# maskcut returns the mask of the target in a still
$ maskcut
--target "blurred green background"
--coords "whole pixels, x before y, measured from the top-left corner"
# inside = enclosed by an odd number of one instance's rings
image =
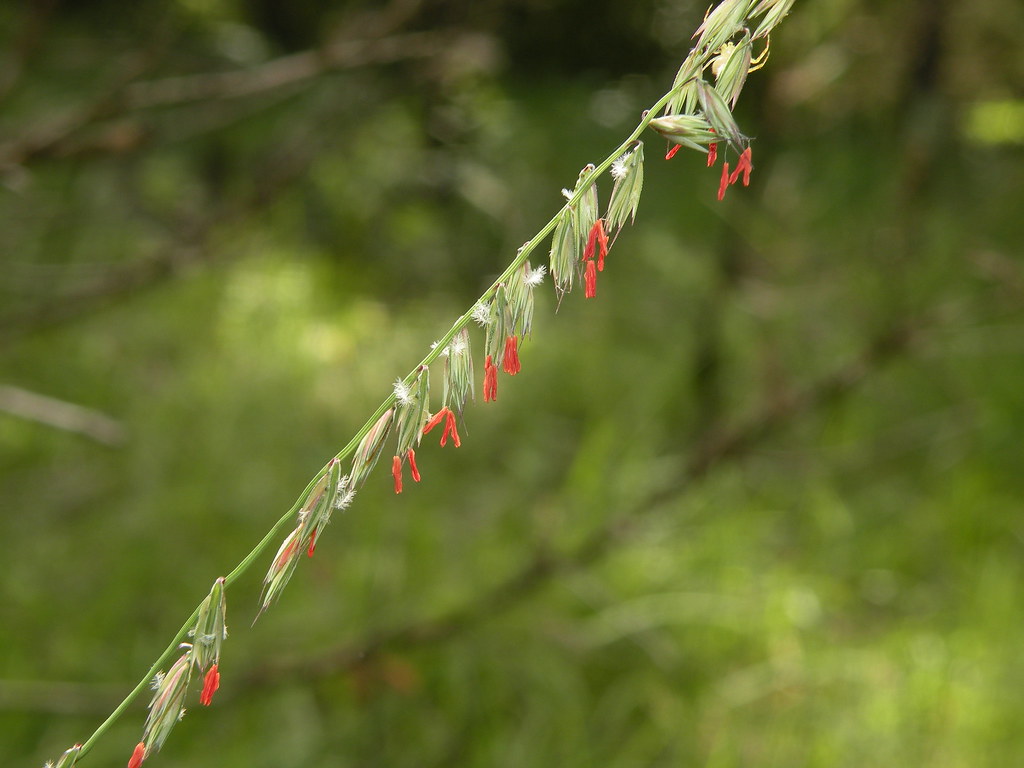
[[[396,497],[381,466],[274,606],[252,628],[265,561],[230,589],[222,687],[210,709],[194,707],[147,766],[1000,766],[1024,764],[1024,354],[1024,8],[1016,0],[869,2],[800,0],[773,37],[769,63],[749,80],[736,114],[755,139],[753,183],[715,201],[718,173],[692,152],[664,163],[662,140],[647,136],[647,183],[636,224],[616,241],[593,301],[572,293],[558,308],[546,282],[520,376],[501,378],[498,403],[469,407],[460,450],[427,441],[417,455],[424,480]],[[88,736],[153,661],[212,583],[245,555],[319,469],[557,208],[581,166],[604,158],[669,84],[706,7],[686,0],[394,0],[390,3],[262,0],[43,1],[0,5],[0,585],[0,764],[38,765]],[[101,740],[84,765],[124,765],[141,733],[142,701]]]

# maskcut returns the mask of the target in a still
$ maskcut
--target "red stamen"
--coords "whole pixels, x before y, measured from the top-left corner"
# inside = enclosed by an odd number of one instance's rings
[[[423,428],[422,434],[426,435],[444,419],[446,414],[449,410],[446,406],[439,410],[430,421]]]
[[[134,749],[133,753],[126,768],[137,768],[144,762],[146,755],[146,748],[144,742],[139,742]]]
[[[599,254],[597,267],[598,271],[603,271],[604,261],[608,251],[608,237],[605,230],[603,219],[598,219],[594,227],[598,229],[597,237]]]
[[[461,447],[461,441],[457,431],[457,423],[453,412],[449,409],[447,414],[445,432],[453,437],[453,441],[456,448]],[[496,396],[496,389],[495,391],[495,398]]]
[[[596,295],[596,269],[595,264],[592,260],[587,262],[585,276],[585,298],[594,298]]]
[[[443,420],[445,424],[440,441],[441,447],[445,446],[449,435],[453,436],[456,447],[460,447],[461,443],[457,431],[455,418],[451,409],[446,406],[439,410],[423,429],[423,434],[427,434]]]
[[[590,229],[587,242],[581,258],[581,260],[585,261],[593,258],[597,239],[596,222]]]
[[[488,402],[497,399],[497,367],[493,364],[491,355],[487,355],[485,362],[484,387],[484,402]],[[592,266],[593,262],[588,260],[588,269]]]
[[[717,197],[719,201],[723,200],[726,189],[729,183],[729,164],[726,160],[724,163]]]
[[[678,152],[682,145],[681,144],[677,144],[670,148],[665,155],[665,159],[669,160]]]
[[[717,160],[718,146],[716,142],[714,142],[709,145],[708,157],[707,162],[707,167],[713,166]]]
[[[397,455],[393,456],[392,469],[392,474],[394,478],[394,486],[396,495],[402,493],[402,463],[401,458]]]
[[[408,457],[410,465],[411,473],[413,480],[418,483],[422,480],[416,464],[415,457],[415,453],[413,449],[409,449],[408,453]]]
[[[210,668],[205,675],[203,689],[200,698],[200,703],[204,706],[210,706],[214,694],[219,687],[220,676],[216,662]]]
[[[748,186],[750,173],[752,169],[751,156],[751,150],[749,146],[741,153],[735,169],[729,178],[729,184],[734,184],[739,178],[742,172],[744,179],[744,186]]]
[[[521,366],[517,350],[518,342],[518,337],[515,335],[511,335],[506,338],[503,359],[503,368],[504,372],[510,375],[514,375],[521,371]]]
[[[314,529],[311,535],[309,544],[307,552],[307,555],[310,559],[314,555],[316,543],[316,530]]]

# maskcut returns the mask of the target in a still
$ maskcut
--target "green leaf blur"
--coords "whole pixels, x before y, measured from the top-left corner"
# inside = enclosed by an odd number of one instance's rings
[[[498,402],[467,405],[460,449],[437,446],[438,429],[415,452],[422,478],[397,496],[383,460],[348,510],[336,513],[283,592],[251,629],[270,556],[228,589],[220,687],[209,709],[195,704],[145,767],[456,766],[1004,766],[1024,761],[1024,450],[1024,157],[1019,140],[1024,21],[1014,1],[870,3],[799,2],[772,36],[770,59],[748,79],[733,115],[754,148],[752,183],[716,200],[719,169],[687,149],[664,162],[665,141],[648,131],[642,200],[608,254],[595,299],[584,301],[581,283],[558,304],[550,277],[537,289],[532,338],[521,345],[522,373],[500,377]],[[136,683],[215,581],[244,557],[326,462],[560,205],[583,165],[603,159],[671,82],[706,8],[689,0],[511,2],[91,2],[3,4],[0,15],[0,327],[0,764],[39,765],[87,737]],[[140,701],[79,765],[124,765],[146,720]],[[483,376],[483,334],[474,328],[475,376]],[[51,399],[30,414],[24,393]],[[600,182],[602,212],[613,186]]]

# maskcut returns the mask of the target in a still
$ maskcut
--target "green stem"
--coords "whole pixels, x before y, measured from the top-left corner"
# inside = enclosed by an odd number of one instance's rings
[[[190,617],[186,621],[168,646],[152,665],[144,677],[139,681],[135,687],[96,730],[83,745],[78,755],[79,759],[85,755],[109,727],[120,718],[123,713],[139,694],[148,687],[149,683],[164,664],[172,655],[194,624],[200,611],[198,605]]]
[[[587,183],[580,186],[557,213],[518,251],[515,258],[494,282],[454,324],[435,346],[404,379],[407,384],[411,383],[422,368],[435,362],[451,341],[472,319],[473,307],[491,298],[501,284],[513,277],[530,255],[552,232],[563,215],[581,199],[583,195],[640,136],[650,121],[667,103],[684,82],[664,94],[643,116],[633,132],[604,159],[592,172]],[[88,753],[98,739],[114,724],[131,704],[148,686],[153,677],[174,653],[193,627],[199,612],[198,605],[167,647],[135,687],[84,743],[79,753],[79,759]],[[273,526],[254,548],[225,578],[225,586],[229,586],[246,572],[294,517],[312,488],[329,469],[329,462],[312,478],[294,504]],[[340,460],[350,455],[373,426],[396,401],[393,392],[380,405],[371,417],[334,458]]]
[[[663,95],[644,115],[632,133],[593,170],[587,183],[580,186],[557,213],[546,223],[538,233],[519,250],[515,258],[501,274],[481,295],[468,311],[461,316],[428,354],[402,381],[410,385],[420,370],[436,361],[457,333],[467,326],[472,319],[473,307],[491,298],[501,284],[510,279],[536,248],[551,234],[566,211],[578,202],[583,195],[638,138],[659,110],[664,107],[675,92],[691,81],[687,80]],[[335,457],[340,460],[348,456],[383,415],[395,403],[395,396],[393,392],[380,405],[374,413],[350,441]],[[310,486],[321,478],[327,467],[325,466],[311,482]]]

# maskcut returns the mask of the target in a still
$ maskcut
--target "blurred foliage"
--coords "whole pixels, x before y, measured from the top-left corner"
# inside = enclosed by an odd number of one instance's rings
[[[653,135],[639,220],[614,245],[595,300],[543,298],[518,378],[501,377],[499,403],[470,407],[460,450],[425,443],[418,456],[424,482],[395,497],[381,468],[273,607],[251,630],[264,564],[230,589],[222,688],[210,709],[190,712],[149,766],[243,766],[1014,765],[1023,759],[1024,472],[1019,437],[1024,427],[1024,283],[1021,145],[993,120],[1015,120],[1024,74],[1024,8],[1012,2],[798,2],[737,107],[741,127],[755,137],[753,184],[716,202],[717,174],[695,156],[664,163]],[[151,663],[213,581],[245,555],[324,462],[558,206],[582,164],[603,158],[668,84],[705,7],[685,0],[335,3],[221,0],[46,2],[0,6],[0,382],[107,414],[128,434],[117,446],[0,411],[0,538],[5,544],[0,630],[0,762],[37,765],[90,734]],[[123,764],[138,739],[145,710],[139,704],[107,734],[83,764]],[[207,87],[198,98],[167,97],[170,77]],[[274,85],[282,61],[296,78]]]

